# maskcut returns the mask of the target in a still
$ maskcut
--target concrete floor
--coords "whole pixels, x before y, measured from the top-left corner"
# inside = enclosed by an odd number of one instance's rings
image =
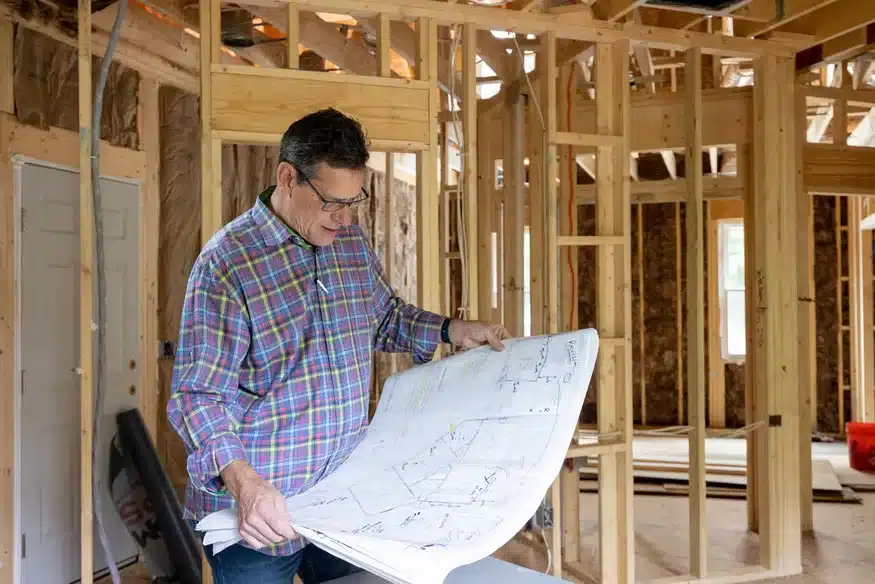
[[[863,505],[816,503],[814,508],[815,535],[803,540],[804,572],[801,576],[763,581],[778,584],[873,584],[875,578],[875,493],[863,495]],[[636,582],[641,582],[686,573],[688,565],[688,500],[682,497],[658,497],[635,495]],[[723,572],[740,569],[745,565],[756,565],[759,559],[758,536],[746,531],[746,506],[744,501],[708,499],[709,572]],[[597,574],[598,540],[597,495],[584,493],[581,497],[581,542],[584,553],[580,564],[587,574]],[[544,557],[521,543],[511,542],[494,555],[509,561],[535,569],[544,570],[547,564]],[[140,565],[125,571],[124,584],[147,584],[148,580]]]

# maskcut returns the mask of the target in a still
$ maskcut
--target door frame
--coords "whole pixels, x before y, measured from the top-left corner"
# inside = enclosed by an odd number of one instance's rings
[[[0,423],[0,446],[11,443],[11,452],[8,447],[0,451],[0,466],[11,453],[11,475],[12,517],[5,513],[0,514],[0,546],[6,534],[12,535],[12,584],[21,584],[22,572],[21,543],[22,539],[21,506],[22,421],[21,376],[21,262],[23,251],[21,243],[22,166],[29,163],[79,173],[79,138],[76,133],[54,127],[44,130],[20,123],[12,116],[0,113],[0,145],[10,155],[0,158],[0,190],[10,189],[12,197],[0,197],[0,217],[7,213],[12,223],[12,238],[0,239],[0,253],[12,258],[13,277],[5,282],[4,291],[12,292],[12,339],[6,331],[0,330],[0,347],[12,345],[12,366],[9,372],[0,362],[0,375],[11,374],[12,397],[1,394],[4,383],[0,383],[0,406],[11,405],[13,423],[6,429]],[[157,172],[147,173],[147,152],[111,146],[108,142],[100,141],[100,177],[138,185],[139,207],[137,221],[138,228],[139,332],[140,389],[139,404],[142,412],[155,412],[157,393],[146,388],[156,387],[157,380],[150,379],[156,368],[147,365],[151,359],[157,362],[156,341],[147,331],[154,331],[156,315],[154,298],[150,301],[142,292],[154,290],[156,276],[147,264],[157,265],[158,234],[154,220],[157,216]],[[7,507],[0,487],[0,509]],[[91,457],[90,452],[79,455]]]

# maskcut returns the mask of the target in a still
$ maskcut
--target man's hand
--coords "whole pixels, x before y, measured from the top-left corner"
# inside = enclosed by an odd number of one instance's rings
[[[290,524],[285,499],[281,492],[269,482],[257,474],[246,461],[239,460],[231,463],[222,472],[222,477],[238,504],[238,513],[239,529],[243,540],[256,549],[272,544],[276,544],[299,537]]]
[[[509,333],[501,324],[493,324],[481,321],[465,321],[454,319],[449,323],[448,334],[453,345],[465,349],[470,349],[487,343],[495,350],[504,350],[504,345],[501,340],[511,338]]]

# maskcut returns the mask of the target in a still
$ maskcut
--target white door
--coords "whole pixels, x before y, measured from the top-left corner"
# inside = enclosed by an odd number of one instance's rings
[[[21,467],[22,584],[66,584],[80,579],[80,459],[79,446],[80,380],[77,370],[80,354],[79,321],[80,305],[79,182],[78,173],[29,162],[20,166],[22,211],[21,262],[21,354],[22,358]],[[138,232],[139,186],[111,179],[101,179],[106,268],[107,366],[100,446],[101,463],[94,471],[99,478],[104,520],[114,559],[121,564],[137,554],[136,545],[121,522],[108,494],[107,465],[110,440],[116,431],[115,413],[138,405],[137,368],[139,326],[138,315]],[[94,572],[106,571],[108,565],[94,523]]]

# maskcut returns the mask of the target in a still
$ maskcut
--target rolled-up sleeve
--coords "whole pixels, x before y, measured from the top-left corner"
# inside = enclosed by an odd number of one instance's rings
[[[373,291],[375,320],[377,324],[374,340],[374,347],[376,351],[393,353],[404,352],[410,353],[414,363],[421,364],[431,360],[440,342],[440,329],[445,317],[441,315],[422,309],[404,301],[396,295],[379,260],[371,247],[365,243],[368,256],[369,268],[373,278]]]
[[[167,407],[169,421],[188,449],[187,470],[193,487],[215,494],[224,492],[225,487],[219,473],[231,462],[246,458],[246,452],[236,432],[239,421],[235,415],[234,401],[238,392],[240,366],[249,348],[250,330],[247,313],[240,298],[226,278],[207,263],[197,265],[190,276],[184,302],[170,398]]]

